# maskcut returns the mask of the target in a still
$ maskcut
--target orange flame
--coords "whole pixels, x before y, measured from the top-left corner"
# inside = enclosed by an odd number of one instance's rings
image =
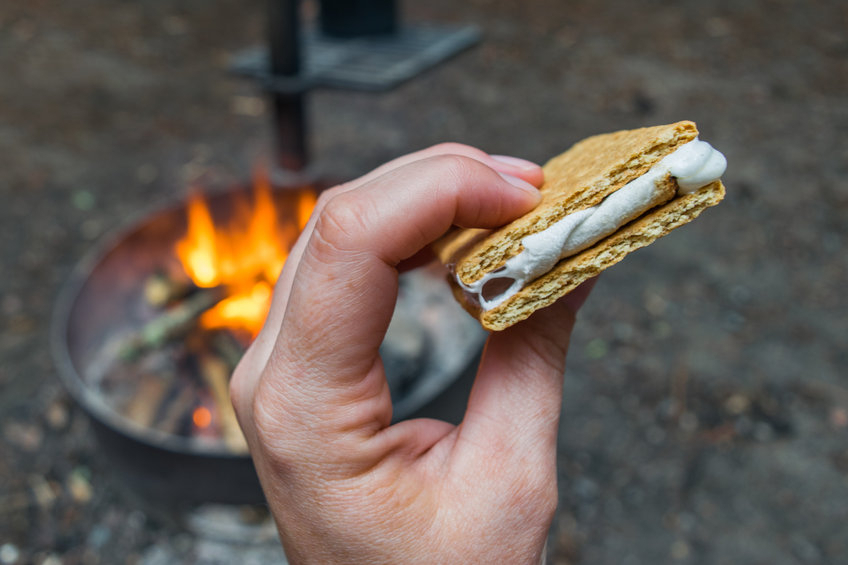
[[[252,206],[242,200],[235,205],[230,223],[224,227],[216,226],[206,202],[201,196],[195,195],[189,200],[187,213],[188,227],[185,237],[177,242],[175,250],[186,272],[197,286],[206,288],[225,286],[229,295],[214,307],[203,314],[200,319],[201,326],[208,329],[228,328],[246,330],[254,337],[261,329],[270,306],[273,285],[279,276],[288,255],[288,251],[305,225],[315,205],[315,194],[309,190],[299,192],[288,222],[281,222],[267,175],[261,174],[254,179],[254,196]]]
[[[258,332],[267,315],[272,293],[272,284],[263,280],[256,283],[248,293],[242,293],[225,298],[214,307],[203,314],[200,319],[201,326],[208,329],[223,329],[231,327],[242,327],[249,330],[254,335]],[[259,326],[255,326],[258,320]]]

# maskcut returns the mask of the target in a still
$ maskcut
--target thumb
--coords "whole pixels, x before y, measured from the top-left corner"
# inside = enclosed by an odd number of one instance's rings
[[[471,395],[461,433],[473,446],[500,451],[501,456],[509,456],[509,452],[523,459],[554,457],[562,397],[562,385],[566,355],[577,312],[590,293],[597,279],[591,279],[552,306],[534,313],[530,318],[489,338]]]

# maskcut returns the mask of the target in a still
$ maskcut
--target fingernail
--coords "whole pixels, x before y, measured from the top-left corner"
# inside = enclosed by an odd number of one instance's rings
[[[497,173],[506,181],[512,185],[529,193],[536,195],[540,195],[538,188],[526,181],[522,179],[502,172]]]
[[[539,165],[527,160],[515,157],[504,155],[489,155],[494,160],[523,170],[539,168]]]

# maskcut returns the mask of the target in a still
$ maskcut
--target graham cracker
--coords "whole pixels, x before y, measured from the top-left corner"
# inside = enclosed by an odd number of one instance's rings
[[[470,284],[503,265],[508,259],[521,251],[521,240],[528,235],[543,230],[568,214],[597,204],[608,195],[649,170],[652,166],[679,146],[695,139],[698,132],[693,122],[679,122],[674,124],[594,136],[580,142],[564,153],[552,159],[544,166],[545,183],[542,187],[543,202],[532,212],[497,230],[458,229],[448,234],[436,245],[437,256],[465,283]],[[456,300],[488,330],[502,330],[528,317],[537,310],[551,304],[583,282],[623,259],[629,253],[647,245],[698,216],[704,209],[721,201],[726,191],[721,181],[716,181],[692,193],[675,196],[678,184],[669,175],[663,187],[670,200],[651,210],[586,250],[560,261],[552,270],[533,281],[515,295],[488,311],[482,311],[456,282],[453,276],[449,277]]]
[[[698,134],[697,126],[691,121],[681,121],[674,124],[622,131],[594,136],[579,142],[566,152],[548,161],[543,168],[545,181],[541,188],[542,201],[533,211],[498,229],[490,232],[479,230],[457,230],[445,236],[434,248],[442,263],[450,264],[463,282],[469,284],[481,278],[485,273],[499,268],[507,259],[521,252],[521,240],[528,235],[542,231],[572,212],[598,204],[605,197],[646,172],[655,164],[682,144],[694,140]]]

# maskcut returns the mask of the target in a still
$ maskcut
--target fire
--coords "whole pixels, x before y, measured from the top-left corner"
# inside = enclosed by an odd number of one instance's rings
[[[213,308],[204,313],[200,319],[201,326],[210,329],[221,329],[235,326],[239,326],[249,330],[255,335],[259,330],[267,314],[272,294],[272,285],[268,282],[262,280],[254,284],[250,292],[235,295],[224,299]],[[258,319],[259,327],[255,326]]]
[[[226,226],[217,226],[205,200],[197,194],[189,199],[187,216],[188,226],[186,236],[177,242],[175,250],[187,274],[198,287],[209,288],[222,286],[227,289],[227,297],[201,316],[200,325],[208,329],[228,328],[244,330],[255,336],[262,327],[270,305],[273,286],[279,276],[288,255],[288,251],[305,225],[315,205],[315,194],[309,190],[299,192],[288,222],[282,222],[266,174],[255,177],[253,202],[239,201],[232,212],[231,220]]]

